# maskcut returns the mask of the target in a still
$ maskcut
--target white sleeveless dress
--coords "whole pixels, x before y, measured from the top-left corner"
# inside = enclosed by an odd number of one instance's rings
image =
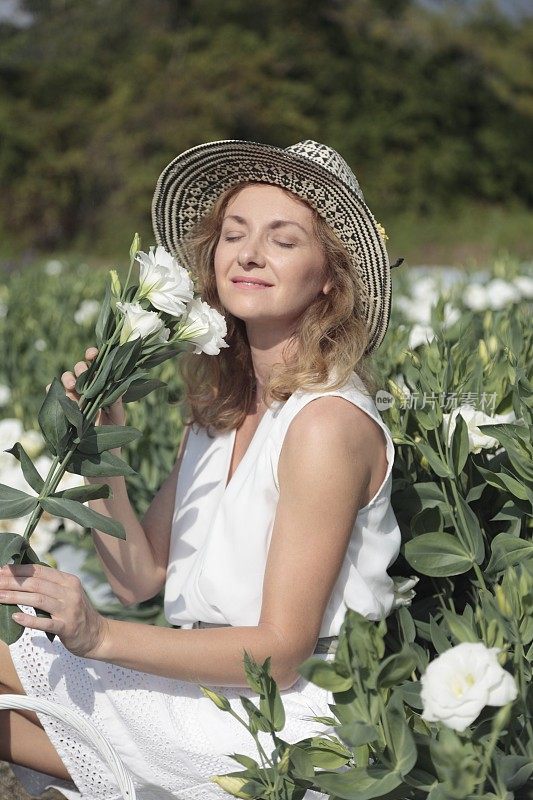
[[[338,635],[347,606],[374,620],[387,615],[393,606],[393,583],[385,571],[400,551],[400,532],[390,502],[394,447],[389,431],[356,374],[341,389],[294,393],[285,403],[277,403],[265,413],[244,456],[226,487],[236,431],[210,437],[204,429],[190,429],[177,485],[165,595],[165,614],[170,623],[189,629],[195,621],[239,625],[257,625],[260,616],[262,584],[279,491],[276,467],[289,423],[306,404],[323,395],[343,397],[364,410],[381,426],[386,440],[387,472],[381,486],[368,505],[359,510],[345,558],[324,616],[319,636]],[[27,695],[48,698],[74,709],[96,724],[117,750],[133,776],[139,799],[226,800],[229,796],[208,778],[241,768],[227,754],[241,753],[259,760],[253,737],[230,715],[217,709],[193,683],[165,678],[70,654],[57,638],[51,644],[44,633],[27,629],[9,651]],[[37,796],[48,786],[56,786],[66,797],[87,800],[120,800],[117,785],[94,751],[72,730],[42,714],[40,720],[78,788],[35,772],[16,767],[15,771],[29,792]],[[282,691],[287,720],[281,736],[291,743],[329,730],[309,717],[330,715],[331,694],[301,678],[289,689]],[[257,694],[245,687],[213,687],[226,696],[237,713],[243,714],[239,694],[257,700]],[[260,741],[269,754],[273,746],[268,734],[259,733]],[[308,791],[308,800],[324,796]],[[315,657],[331,659],[331,655],[320,654]]]

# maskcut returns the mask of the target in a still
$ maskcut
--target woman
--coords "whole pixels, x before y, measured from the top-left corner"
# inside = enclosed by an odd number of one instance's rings
[[[357,181],[345,161],[332,148],[307,140],[284,150],[267,145],[229,140],[201,145],[178,156],[160,175],[152,205],[156,240],[192,268],[204,299],[227,315],[229,347],[217,357],[189,356],[184,371],[191,419],[178,460],[140,523],[129,505],[123,478],[112,478],[113,499],[93,501],[90,506],[121,521],[127,533],[126,543],[93,531],[96,547],[113,590],[125,605],[149,598],[165,587],[165,613],[177,630],[105,619],[90,605],[77,578],[48,567],[8,567],[0,572],[1,600],[22,605],[25,633],[12,647],[0,646],[0,677],[4,690],[54,698],[88,715],[115,745],[144,792],[140,797],[225,797],[209,776],[239,769],[227,754],[236,752],[258,757],[252,738],[231,715],[221,712],[199,692],[198,683],[219,688],[241,714],[239,695],[257,697],[247,686],[243,665],[244,649],[260,662],[271,655],[271,671],[282,692],[288,720],[282,737],[294,742],[324,730],[309,716],[329,714],[330,695],[302,678],[296,668],[315,652],[329,658],[348,605],[375,620],[389,613],[393,603],[392,583],[385,570],[397,555],[401,536],[390,503],[393,441],[364,385],[365,359],[380,343],[387,328],[390,306],[390,269],[381,231],[364,202]],[[92,752],[59,723],[30,714],[3,713],[0,758],[76,783],[83,798],[118,798],[113,781]],[[61,377],[68,395],[75,398],[74,382],[97,352],[89,347],[85,359]],[[125,422],[120,400],[100,416],[99,424]],[[34,616],[31,605],[48,610],[51,620]],[[267,734],[260,734],[268,753],[273,749]],[[59,636],[51,644],[43,631],[54,631]]]

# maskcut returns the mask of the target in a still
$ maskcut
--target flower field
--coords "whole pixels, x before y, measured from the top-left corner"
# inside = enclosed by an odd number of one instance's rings
[[[532,795],[533,747],[531,674],[533,658],[533,498],[532,393],[533,333],[529,322],[533,297],[532,267],[502,257],[482,274],[448,269],[400,269],[394,276],[393,314],[387,335],[374,360],[379,385],[374,398],[396,441],[392,502],[404,537],[401,555],[391,570],[397,585],[397,609],[385,623],[370,623],[349,610],[334,661],[307,660],[300,672],[334,696],[333,717],[322,719],[330,735],[288,746],[280,737],[284,715],[279,693],[260,668],[247,664],[250,682],[265,694],[259,712],[247,707],[249,730],[270,733],[275,746],[268,763],[241,763],[245,770],[219,782],[228,792],[243,797],[299,797],[311,786],[345,800],[373,798],[524,800]],[[0,366],[0,482],[27,491],[17,460],[5,451],[19,440],[43,475],[48,471],[43,441],[37,428],[37,416],[45,396],[45,386],[74,364],[94,340],[94,327],[107,273],[55,260],[12,274],[0,288],[0,343],[5,357]],[[142,431],[143,437],[123,447],[124,456],[135,472],[126,478],[132,503],[140,515],[172,466],[181,435],[179,362],[172,359],[153,372],[168,385],[128,405],[128,424]],[[31,542],[40,557],[54,565],[56,550],[66,543],[84,554],[84,572],[103,579],[86,530],[74,521],[43,515]],[[127,610],[112,602],[103,611],[163,624],[160,597]],[[25,519],[0,521],[0,531],[15,531],[14,523],[24,529]],[[80,476],[68,474],[59,489],[84,483]],[[223,697],[211,697],[224,713]]]

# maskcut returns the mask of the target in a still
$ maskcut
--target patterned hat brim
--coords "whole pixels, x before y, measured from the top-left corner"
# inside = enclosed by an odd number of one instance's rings
[[[324,166],[296,153],[270,145],[242,140],[222,140],[198,145],[184,152],[171,161],[159,176],[152,202],[152,222],[156,241],[190,268],[186,247],[186,237],[226,189],[242,181],[254,181],[274,184],[289,190],[308,202],[328,223],[345,246],[367,290],[368,301],[363,305],[370,339],[365,354],[370,355],[380,344],[387,330],[391,306],[391,279],[389,262],[385,244],[372,214],[356,191]]]

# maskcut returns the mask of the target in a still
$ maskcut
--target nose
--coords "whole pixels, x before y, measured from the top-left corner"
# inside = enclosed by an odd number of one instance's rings
[[[249,237],[244,240],[240,249],[239,250],[237,258],[239,265],[242,267],[265,266],[265,259],[261,245],[257,238],[258,237]]]

